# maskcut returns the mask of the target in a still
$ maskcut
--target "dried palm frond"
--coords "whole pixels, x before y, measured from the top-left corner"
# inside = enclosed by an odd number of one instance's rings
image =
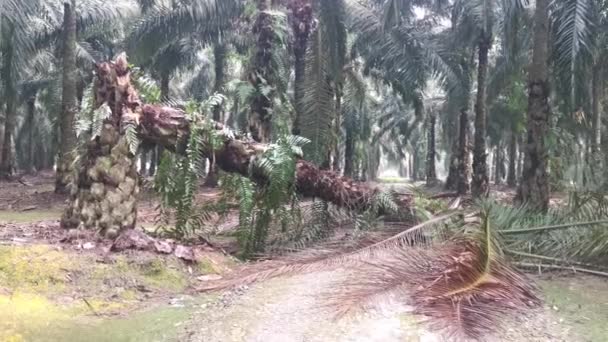
[[[437,240],[444,240],[450,233],[444,222],[456,216],[456,212],[451,212],[431,219],[401,232],[403,227],[394,223],[388,223],[382,232],[371,233],[351,239],[342,239],[326,242],[316,247],[250,266],[246,266],[241,272],[235,272],[235,276],[212,282],[206,283],[196,289],[200,291],[212,291],[225,289],[237,286],[250,284],[281,276],[336,269],[363,263],[372,258],[390,254],[395,248],[420,245],[428,245]],[[398,235],[395,231],[401,231]]]
[[[608,204],[601,194],[587,193],[571,193],[569,205],[552,210],[546,214],[534,212],[525,207],[509,207],[490,202],[482,204],[491,209],[491,218],[505,248],[520,261],[536,261],[544,259],[560,266],[584,265],[588,268],[598,271],[605,271],[608,264],[608,221],[607,212]]]
[[[424,248],[420,246],[412,248],[395,248],[380,257],[367,262],[354,269],[343,283],[334,287],[339,290],[331,295],[331,302],[335,304],[339,315],[343,315],[364,307],[380,296],[391,295],[413,306],[416,313],[423,315],[434,329],[439,329],[452,339],[463,338],[479,338],[488,333],[499,329],[499,323],[504,316],[539,304],[539,300],[535,293],[535,289],[531,282],[506,263],[492,236],[489,217],[482,216],[481,232],[468,233],[434,244],[432,249]]]

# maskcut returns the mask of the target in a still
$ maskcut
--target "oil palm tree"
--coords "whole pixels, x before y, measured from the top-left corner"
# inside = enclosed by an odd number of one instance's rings
[[[293,45],[294,67],[294,92],[295,116],[292,128],[292,132],[296,135],[300,135],[300,114],[304,111],[302,103],[303,97],[303,88],[306,69],[306,54],[308,47],[311,34],[315,29],[316,23],[314,16],[312,0],[292,0],[287,4],[290,11],[290,19],[292,30],[294,37]]]
[[[373,1],[366,4],[348,0],[321,2],[318,28],[313,34],[309,51],[304,100],[306,110],[302,114],[300,126],[303,135],[313,142],[307,147],[306,155],[321,164],[328,160],[328,152],[334,145],[334,168],[338,169],[340,150],[335,148],[338,139],[343,135],[341,130],[344,114],[342,108],[345,70],[349,67],[348,59],[361,58],[364,62],[364,70],[373,72],[375,78],[381,78],[383,83],[394,87],[406,103],[414,103],[419,117],[416,125],[422,122],[422,108],[419,94],[425,83],[428,76],[435,72],[441,77],[448,78],[454,76],[451,69],[446,65],[436,44],[424,28],[428,23],[418,22],[414,25],[411,17],[413,6],[400,6],[401,2],[395,1],[384,3]],[[347,32],[351,32],[354,38],[350,54],[347,45]]]
[[[63,5],[51,0],[35,0],[33,1],[10,1],[2,2],[0,44],[2,52],[2,81],[5,94],[4,101],[7,115],[4,124],[4,142],[2,148],[2,161],[0,165],[0,176],[5,177],[10,176],[14,169],[12,152],[13,148],[13,138],[16,120],[17,96],[16,86],[27,70],[28,64],[36,53],[42,49],[52,48],[61,45],[64,31],[62,27],[64,11]],[[76,31],[81,32],[92,26],[99,27],[105,25],[116,25],[115,19],[133,14],[133,4],[128,0],[115,2],[109,5],[100,0],[83,0],[77,2],[75,8],[71,2],[70,8],[74,7],[73,20]],[[69,145],[69,139],[65,145]]]
[[[489,187],[487,160],[487,144],[486,140],[487,130],[487,96],[486,92],[489,63],[488,57],[498,28],[508,28],[514,17],[519,16],[526,6],[527,0],[491,1],[481,0],[479,1],[457,1],[454,5],[456,15],[455,22],[459,36],[458,41],[475,48],[477,52],[477,88],[475,106],[473,161],[473,173],[471,187],[473,195],[477,197],[488,195]],[[503,35],[504,40],[510,38]]]
[[[0,3],[0,52],[2,65],[0,66],[3,97],[0,103],[4,113],[3,128],[3,136],[0,157],[0,178],[5,179],[11,176],[14,167],[13,148],[13,132],[15,127],[17,103],[17,83],[21,75],[20,71],[24,70],[24,64],[34,48],[33,43],[28,37],[30,23],[29,18],[34,12],[38,2],[25,2],[12,0]]]
[[[593,69],[594,56],[600,55],[597,43],[602,39],[596,30],[600,25],[603,2],[580,0],[560,2],[541,1],[536,1],[533,21],[534,25],[532,44],[532,59],[529,66],[528,87],[527,131],[524,146],[525,157],[522,175],[522,181],[518,189],[518,198],[538,210],[547,212],[549,201],[550,190],[548,169],[549,151],[547,139],[549,133],[551,112],[549,101],[551,90],[549,83],[553,78],[557,85],[555,91],[560,94],[558,106],[563,115],[557,119],[564,121],[577,108],[581,108],[590,97],[582,95],[590,93],[584,79]],[[554,72],[550,74],[548,62],[550,56]],[[594,121],[597,130],[597,114]],[[597,132],[593,141],[597,142]],[[554,52],[549,54],[550,48]]]
[[[549,0],[537,0],[535,5],[533,51],[532,63],[530,67],[528,83],[528,90],[529,94],[527,116],[527,135],[525,147],[525,158],[522,181],[518,190],[522,200],[541,211],[547,211],[549,200],[549,185],[547,173],[547,149],[545,140],[547,136],[550,110],[548,101],[549,95],[548,72],[549,26]]]
[[[72,153],[76,145],[76,134],[73,125],[77,111],[79,106],[77,102],[77,77],[76,54],[77,37],[76,34],[76,25],[75,0],[64,3],[64,12],[62,45],[62,104],[60,126],[60,133],[61,141],[56,172],[56,176],[55,193],[67,193],[67,187],[70,182],[70,169],[73,159]]]

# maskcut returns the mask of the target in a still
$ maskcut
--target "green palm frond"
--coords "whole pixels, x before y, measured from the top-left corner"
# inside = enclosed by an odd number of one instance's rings
[[[577,77],[577,67],[581,62],[586,64],[590,63],[591,57],[594,47],[594,36],[596,35],[597,17],[597,9],[595,1],[587,0],[568,0],[564,1],[556,1],[552,2],[552,19],[554,31],[553,37],[554,51],[553,56],[558,73],[563,81],[567,84],[567,89],[570,89],[570,100],[573,106],[576,100],[575,85],[585,81],[584,79]]]
[[[344,69],[345,82],[344,91],[344,104],[345,110],[355,110],[355,111],[363,109],[368,96],[368,88],[364,78],[352,65]]]
[[[227,29],[231,27],[243,10],[243,2],[239,0],[203,0],[193,2],[188,5],[179,5],[175,8],[156,7],[148,11],[135,28],[129,39],[129,45],[136,48],[137,53],[142,56],[151,55],[153,51],[175,40],[193,34],[202,42],[209,42],[220,37]]]
[[[608,258],[608,213],[605,199],[593,196],[573,193],[568,207],[555,210],[545,214],[540,214],[526,207],[510,207],[489,203],[484,204],[491,208],[492,219],[502,238],[502,242],[506,249],[522,253],[529,253],[541,257],[561,259],[563,265],[582,263],[587,264],[589,268],[602,270]]]
[[[302,108],[305,108],[301,116],[301,135],[307,138],[312,142],[305,147],[305,157],[319,165],[326,160],[328,151],[332,137],[332,121],[334,117],[335,106],[333,89],[330,82],[331,77],[327,65],[328,58],[322,44],[322,30],[317,29],[311,36],[307,58],[305,78],[303,88]]]
[[[102,0],[78,0],[76,3],[76,26],[78,37],[84,37],[89,36],[93,33],[98,32],[104,32],[107,36],[111,36],[109,33],[113,31],[116,35],[117,28],[121,28],[124,21],[135,18],[139,13],[137,4],[131,0],[119,0],[109,3]],[[47,47],[51,45],[60,43],[62,33],[63,13],[64,12],[63,3],[50,0],[40,0],[40,5],[38,9],[39,16],[32,19],[37,25],[31,27],[32,36],[34,44],[39,48]]]
[[[365,7],[354,1],[348,1],[347,11],[349,19],[349,25],[351,29],[357,36],[354,46],[366,60],[367,67],[380,69],[393,80],[405,86],[422,88],[427,77],[433,74],[443,79],[450,84],[459,85],[459,80],[453,69],[446,60],[445,51],[430,31],[407,23],[400,26],[395,26],[387,31],[383,29],[380,16],[373,10]]]
[[[196,68],[192,70],[193,74],[189,73],[192,77],[187,81],[185,88],[187,93],[191,95],[194,99],[200,101],[205,98],[211,95],[212,90],[213,79],[212,64],[207,58],[197,61]],[[228,90],[228,85],[226,85],[226,90]]]
[[[331,76],[335,82],[341,82],[343,69],[346,63],[347,45],[347,32],[345,22],[345,4],[344,0],[320,1],[319,16],[319,25],[318,29],[321,33],[321,40],[326,53],[327,71]]]
[[[170,43],[156,51],[154,55],[149,59],[150,67],[156,72],[163,75],[171,75],[179,68],[192,63],[196,60],[196,56],[202,47],[198,42],[192,39],[180,39]]]

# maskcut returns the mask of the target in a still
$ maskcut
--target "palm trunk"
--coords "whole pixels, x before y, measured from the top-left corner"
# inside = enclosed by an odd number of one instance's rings
[[[12,143],[16,117],[16,111],[15,107],[14,100],[9,98],[6,105],[7,110],[4,129],[4,142],[2,148],[2,161],[0,165],[0,179],[8,179],[12,176],[14,169],[14,164],[13,147]]]
[[[519,182],[522,178],[523,172],[523,168],[525,156],[525,153],[523,143],[523,137],[520,135],[518,135],[517,140],[517,144],[519,147],[518,155],[517,170],[516,177]]]
[[[160,145],[156,147],[152,148],[149,153],[150,154],[149,158],[150,160],[148,172],[147,174],[150,176],[154,176],[156,172],[156,167],[160,162],[160,158],[158,155],[160,149]]]
[[[269,0],[257,0],[257,4],[258,14],[252,31],[257,35],[256,50],[253,60],[253,69],[249,77],[250,81],[255,89],[259,89],[263,86],[272,86],[271,57],[271,53],[273,46],[273,39],[274,35],[271,15],[267,12],[269,8]],[[270,93],[264,94],[259,91],[251,103],[251,110],[249,118],[249,129],[252,135],[253,139],[259,142],[267,143],[271,141],[271,133],[272,123],[270,113],[272,106],[272,100],[274,91],[270,89]]]
[[[593,66],[592,87],[592,111],[593,119],[591,144],[592,170],[594,175],[601,176],[600,172],[601,166],[601,125],[601,106],[603,85],[601,64],[597,63]]]
[[[166,101],[170,99],[170,75],[164,74],[162,75],[161,76],[160,83],[160,87],[161,97],[162,101]]]
[[[63,65],[62,115],[60,121],[60,148],[56,174],[55,193],[67,193],[67,187],[71,180],[71,172],[70,168],[74,158],[73,154],[76,146],[76,135],[73,124],[79,106],[77,102],[77,79],[76,56],[76,22],[74,10],[76,0],[72,0],[71,4],[64,2],[64,16]]]
[[[354,168],[354,162],[355,144],[354,133],[350,127],[346,131],[345,138],[345,142],[344,165],[344,176],[353,177],[354,173],[353,174]]]
[[[4,138],[4,134],[6,119],[5,113],[1,112],[0,113],[0,165],[2,165],[3,155],[2,157],[3,152]],[[3,106],[2,102],[0,102],[0,110],[2,110]]]
[[[340,139],[342,135],[342,90],[340,84],[336,88],[336,99],[335,106],[336,114],[334,132],[335,136],[334,147],[334,156],[333,163],[332,167],[334,171],[339,172],[340,170]]]
[[[214,87],[214,92],[219,93],[223,92],[225,81],[225,75],[226,57],[227,49],[225,45],[219,43],[215,45],[213,50],[214,54],[215,80]],[[213,158],[209,159],[209,172],[206,177],[204,185],[210,187],[216,187],[218,184],[218,171]],[[213,121],[224,123],[223,106],[219,105],[213,108]]]
[[[516,178],[517,151],[517,137],[516,133],[512,130],[510,134],[509,146],[508,150],[509,158],[509,162],[507,176],[507,185],[510,187],[515,187],[517,179]]]
[[[446,190],[457,190],[458,168],[458,163],[459,157],[458,150],[458,124],[457,122],[458,118],[454,118],[454,116],[450,114],[450,120],[448,125],[449,129],[450,144],[451,148],[449,159],[448,158],[449,163],[447,166],[448,170],[448,174],[445,186]]]
[[[133,120],[141,111],[137,94],[131,84],[126,57],[120,56],[114,64],[105,63],[96,66],[95,101],[96,106],[107,103],[112,112],[111,116],[104,120],[99,138],[88,141],[85,154],[82,158],[70,197],[70,202],[61,219],[61,226],[65,228],[80,228],[95,229],[107,237],[115,237],[121,230],[134,228],[136,223],[137,207],[137,196],[139,192],[139,186],[136,157],[130,150],[129,142],[125,134],[125,124],[138,125],[137,119]]]
[[[411,155],[407,155],[406,161],[406,165],[408,172],[407,171],[408,177],[409,179],[413,179],[412,173],[413,170],[412,159]]]
[[[479,44],[477,85],[477,97],[475,105],[475,126],[473,160],[473,173],[471,189],[474,197],[486,197],[489,191],[488,180],[486,141],[486,81],[488,66],[488,53],[491,46],[491,38],[488,32],[483,31],[481,34],[481,40]]]
[[[458,194],[463,195],[469,192],[470,188],[469,178],[470,172],[469,164],[470,160],[468,142],[468,106],[461,109],[459,117],[459,128],[458,151],[458,170],[456,184]]]
[[[294,35],[294,43],[293,50],[295,62],[294,64],[295,80],[294,87],[295,107],[296,111],[292,131],[293,135],[300,135],[300,116],[303,111],[302,105],[303,93],[302,85],[304,84],[304,78],[306,66],[306,53],[309,37],[312,31],[314,22],[311,0],[291,0],[290,5],[292,20],[292,28]]]
[[[426,168],[426,182],[428,186],[432,186],[436,184],[437,180],[435,160],[436,160],[436,149],[435,136],[436,116],[434,113],[430,113],[428,118],[427,125],[427,145]]]
[[[412,160],[412,181],[418,181],[419,163],[418,151],[418,147],[416,146],[415,145],[413,149]]]
[[[5,50],[3,52],[3,63],[2,68],[3,80],[5,80],[4,91],[3,95],[5,100],[6,108],[4,127],[4,133],[0,160],[0,179],[9,179],[12,175],[14,166],[13,165],[14,161],[12,143],[16,117],[16,105],[15,103],[17,95],[13,82],[14,74],[12,67],[14,55],[12,47],[10,42],[6,42]],[[9,28],[8,37],[12,36],[13,29]]]
[[[170,76],[164,73],[161,77],[160,84],[161,98],[164,102],[170,100]],[[155,147],[154,158],[151,159],[150,175],[155,175],[156,167],[160,164],[164,150],[163,146],[160,145]]]
[[[36,172],[35,160],[35,142],[34,137],[35,117],[35,113],[36,95],[33,95],[27,102],[27,116],[26,121],[28,125],[28,145],[27,172],[32,174]]]
[[[139,172],[140,176],[145,177],[147,174],[147,164],[149,152],[144,150],[142,150],[140,154],[140,168]]]
[[[542,212],[547,212],[550,192],[548,174],[548,153],[545,141],[549,127],[550,108],[548,101],[549,94],[548,71],[549,18],[548,14],[549,0],[537,0],[534,19],[534,39],[532,64],[529,70],[528,92],[529,96],[527,116],[527,139],[524,147],[525,155],[521,184],[518,193],[519,200]]]
[[[495,158],[494,181],[495,185],[499,185],[502,184],[503,172],[503,152],[501,147],[500,144],[496,147]]]

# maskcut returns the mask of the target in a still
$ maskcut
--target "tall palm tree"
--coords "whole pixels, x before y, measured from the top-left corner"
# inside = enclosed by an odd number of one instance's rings
[[[274,90],[271,82],[274,76],[271,64],[273,45],[274,41],[273,18],[269,12],[270,6],[270,0],[256,0],[257,9],[258,10],[253,28],[253,32],[256,36],[256,44],[249,79],[254,88],[260,90],[265,87],[266,91],[258,91],[256,96],[252,97],[251,110],[249,117],[249,129],[253,137],[257,141],[265,143],[270,142],[272,125],[271,117],[271,113],[273,105],[272,100]]]
[[[226,82],[227,45],[221,42],[214,44],[213,49],[215,77],[213,89],[213,93],[224,93],[224,89]],[[213,159],[210,160],[209,172],[205,181],[205,186],[214,187],[218,185],[218,170]],[[213,119],[218,122],[224,122],[223,104],[214,106],[213,111]]]
[[[487,196],[489,189],[489,183],[487,165],[487,145],[486,141],[487,127],[486,92],[486,84],[488,68],[488,55],[492,42],[492,35],[491,28],[481,28],[479,35],[478,52],[477,91],[475,106],[475,119],[474,123],[475,129],[473,155],[473,174],[471,186],[472,194],[476,197]]]
[[[11,0],[0,3],[0,52],[2,64],[0,70],[3,94],[0,104],[0,108],[4,113],[3,130],[3,140],[1,144],[0,163],[0,179],[6,179],[10,177],[14,169],[13,142],[13,137],[16,119],[17,101],[17,84],[26,59],[33,49],[32,42],[28,37],[29,16],[33,14],[37,3]]]
[[[62,28],[63,7],[61,3],[51,0],[13,1],[3,1],[0,5],[0,46],[3,54],[1,76],[5,95],[3,100],[6,107],[6,119],[4,123],[5,132],[2,147],[2,160],[0,164],[0,176],[5,178],[10,176],[14,169],[13,138],[15,128],[17,103],[16,94],[17,84],[27,70],[33,56],[42,49],[50,49],[61,44]],[[116,19],[133,14],[133,4],[128,0],[122,0],[108,4],[98,0],[82,0],[76,4],[74,14],[77,32],[81,32],[94,25],[96,29],[110,25],[116,25]],[[76,51],[86,51],[83,46],[77,45]],[[72,2],[69,7],[74,7]]]
[[[309,139],[311,143],[304,147],[307,158],[326,168],[331,168],[331,154],[334,158],[333,167],[338,168],[340,161],[339,157],[340,153],[338,141],[342,136],[343,113],[342,98],[344,90],[344,70],[346,66],[347,52],[346,1],[342,0],[330,0],[326,1],[315,1],[313,5],[313,16],[318,20],[310,36],[306,58],[304,81],[300,88],[301,99],[295,103],[301,110],[297,115],[295,126],[301,135]]]
[[[315,28],[315,21],[313,13],[313,0],[290,0],[289,5],[291,12],[291,25],[294,37],[293,47],[294,63],[294,73],[295,77],[294,84],[294,92],[295,116],[292,131],[294,135],[300,135],[300,116],[304,109],[302,104],[303,96],[303,92],[304,78],[306,70],[306,50],[307,52],[310,36]]]
[[[443,78],[454,78],[453,71],[447,66],[428,27],[429,23],[422,21],[413,23],[413,4],[401,6],[399,1],[380,2],[372,1],[366,4],[348,0],[342,1],[327,1],[327,9],[320,12],[319,27],[313,36],[311,47],[312,57],[307,65],[311,73],[306,79],[307,85],[306,107],[310,111],[303,113],[309,120],[302,120],[302,134],[312,141],[305,154],[320,163],[327,159],[326,153],[328,146],[334,146],[334,168],[339,167],[338,158],[341,152],[331,140],[340,138],[343,134],[341,129],[343,113],[342,102],[344,83],[344,71],[348,61],[345,31],[339,26],[341,22],[348,23],[347,29],[355,36],[352,49],[355,57],[360,56],[365,62],[364,70],[371,71],[384,83],[395,88],[405,102],[415,104],[417,119],[414,126],[418,125],[424,121],[420,95],[428,77],[434,73]],[[327,127],[335,127],[333,131]]]
[[[548,71],[549,35],[550,31],[549,20],[549,0],[536,0],[534,19],[534,33],[532,63],[529,70],[528,83],[528,91],[529,97],[528,101],[526,142],[524,146],[525,158],[522,175],[522,180],[518,192],[520,199],[534,208],[543,211],[547,211],[549,202],[549,182],[547,170],[548,156],[547,152],[546,139],[548,133],[550,109],[548,101],[549,95]]]
[[[477,88],[475,104],[474,136],[473,159],[473,174],[471,188],[473,195],[477,197],[486,195],[488,191],[488,184],[486,129],[487,121],[486,98],[487,76],[489,64],[488,59],[488,53],[492,46],[498,5],[496,1],[481,1],[458,1],[454,4],[456,17],[452,19],[458,27],[456,31],[462,34],[459,41],[473,45],[477,51]]]
[[[16,74],[17,70],[14,67],[16,57],[15,54],[15,45],[19,41],[15,39],[16,31],[14,24],[3,18],[0,29],[2,54],[2,67],[3,95],[5,108],[4,127],[4,134],[0,159],[0,177],[5,179],[11,176],[13,169],[12,143],[16,117]]]
[[[72,0],[71,3],[65,2],[64,7],[62,66],[63,71],[62,82],[62,113],[60,123],[60,133],[61,141],[56,173],[55,193],[67,193],[70,180],[70,169],[73,159],[73,151],[76,146],[76,134],[73,126],[75,117],[78,110],[77,91],[77,74],[78,72],[76,64],[76,27],[75,0]]]
[[[17,107],[18,83],[24,76],[28,62],[38,49],[35,38],[44,24],[38,17],[38,11],[46,2],[42,0],[22,1],[9,0],[0,2],[0,52],[2,65],[0,65],[0,83],[2,83],[3,96],[0,100],[0,111],[4,105],[4,122],[0,122],[3,127],[3,136],[0,154],[0,179],[9,179],[14,170],[13,139],[17,116]]]

